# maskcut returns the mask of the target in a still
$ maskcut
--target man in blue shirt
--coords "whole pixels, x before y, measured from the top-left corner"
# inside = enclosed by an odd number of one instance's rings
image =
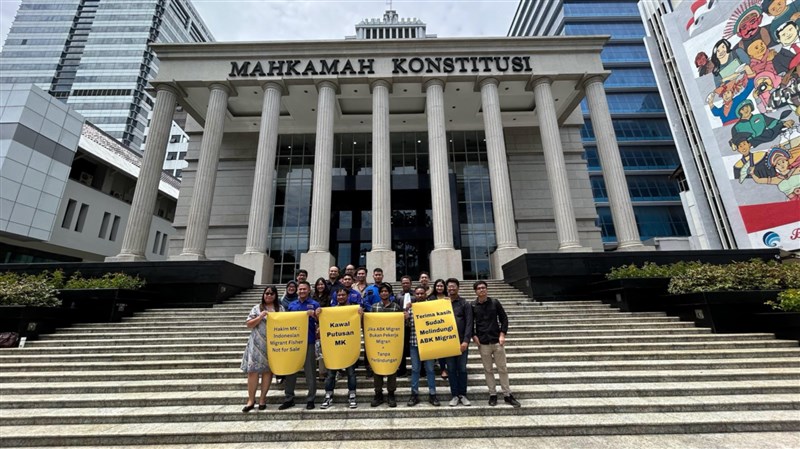
[[[345,274],[341,279],[341,288],[335,292],[332,293],[330,306],[334,306],[337,305],[337,301],[338,291],[342,290],[346,292],[346,304],[353,305],[358,305],[364,308],[364,302],[359,292],[352,288],[353,278],[350,274]]]
[[[309,297],[311,286],[307,281],[303,281],[298,284],[297,293],[299,298],[289,304],[287,311],[296,312],[300,311],[307,312],[308,316],[308,333],[306,358],[304,366],[304,374],[308,388],[306,409],[310,410],[315,408],[315,404],[314,399],[316,394],[315,359],[315,347],[317,331],[317,322],[316,309],[320,308],[320,304]],[[297,379],[297,373],[285,377],[284,385],[285,391],[285,402],[279,406],[279,410],[284,410],[294,406],[295,387]]]
[[[356,377],[355,370],[357,362],[346,368],[348,391],[348,404],[351,409],[357,408],[356,393]],[[333,396],[337,375],[337,370],[328,370],[325,382],[325,397],[321,406],[322,409],[326,409],[332,406]],[[355,303],[348,293],[346,288],[343,287],[337,291],[336,301],[330,307],[353,305],[359,305],[359,315],[363,315],[363,306],[360,295],[356,292],[357,300]],[[318,317],[323,313],[325,309],[321,308],[316,311]],[[348,278],[352,279],[350,275],[346,274],[343,279]]]
[[[365,297],[364,299],[365,311],[368,312],[372,311],[372,306],[377,303],[381,301],[379,294],[379,288],[383,283],[384,274],[382,268],[375,268],[373,271],[373,279],[374,283],[368,287],[367,286]]]

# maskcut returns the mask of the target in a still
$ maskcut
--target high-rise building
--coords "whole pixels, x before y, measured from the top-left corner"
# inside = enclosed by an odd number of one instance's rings
[[[680,198],[678,182],[670,177],[680,164],[674,141],[643,40],[645,33],[636,0],[521,0],[509,30],[508,36],[546,36],[611,35],[601,55],[604,67],[611,72],[605,83],[609,106],[640,234],[643,240],[661,237],[685,237],[691,234]],[[590,174],[591,183],[604,243],[611,244],[617,240],[611,217],[606,187],[600,169],[595,133],[592,127],[588,107],[585,100],[580,105],[586,123],[581,133]]]
[[[148,45],[157,42],[213,42],[213,37],[189,0],[23,0],[20,6],[0,56],[0,84],[17,83],[32,83],[71,106],[88,120],[135,151],[141,151],[153,101],[145,89],[158,72],[158,59]]]

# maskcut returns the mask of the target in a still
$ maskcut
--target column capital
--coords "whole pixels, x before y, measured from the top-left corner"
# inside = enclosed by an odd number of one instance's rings
[[[598,83],[603,84],[605,80],[611,73],[605,73],[601,74],[588,74],[583,77],[580,83],[585,87],[591,84]]]
[[[444,88],[445,84],[446,84],[444,80],[439,78],[432,78],[425,80],[423,83],[423,89],[427,91],[429,87],[434,85],[438,85]]]
[[[261,85],[262,91],[265,92],[270,89],[279,91],[282,96],[286,96],[289,95],[289,92],[282,81],[267,81]]]
[[[171,93],[177,96],[177,97],[184,98],[188,96],[186,92],[182,88],[176,84],[168,83],[159,83],[154,86],[156,94],[161,91],[166,91]]]
[[[499,81],[497,78],[491,77],[488,77],[484,78],[479,78],[476,84],[477,84],[478,90],[482,89],[484,86],[489,85],[499,86]]]
[[[531,77],[530,86],[533,88],[541,84],[546,84],[551,86],[553,82],[553,78],[546,76],[533,76]]]
[[[212,83],[208,86],[209,91],[218,90],[224,91],[228,96],[236,96],[239,94],[236,90],[231,84],[225,83],[216,82]]]
[[[338,83],[332,80],[326,80],[321,80],[315,81],[315,85],[318,91],[325,87],[332,89],[333,89],[336,94],[340,93],[340,89]]]
[[[377,86],[384,87],[388,89],[390,94],[392,92],[393,84],[390,80],[384,78],[380,78],[376,79],[370,79],[369,89],[371,94]]]

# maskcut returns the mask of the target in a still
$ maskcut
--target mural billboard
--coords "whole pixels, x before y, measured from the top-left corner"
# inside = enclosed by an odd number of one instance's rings
[[[739,248],[779,247],[788,250],[800,250],[800,27],[800,0],[690,0],[681,3],[674,12],[664,17],[664,25],[697,126]]]

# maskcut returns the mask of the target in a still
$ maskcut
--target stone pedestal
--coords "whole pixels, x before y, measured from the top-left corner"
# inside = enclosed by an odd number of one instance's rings
[[[384,272],[384,282],[396,282],[397,278],[396,273],[396,252],[389,250],[374,250],[366,253],[366,263],[368,275],[372,273],[375,268],[381,268]]]
[[[441,249],[434,249],[430,255],[431,279],[446,279],[452,277],[460,280],[463,279],[462,255],[460,250],[445,248]]]
[[[528,252],[524,249],[516,248],[498,248],[497,250],[490,254],[490,259],[491,279],[504,279],[504,274],[502,269],[502,265]]]
[[[315,252],[302,253],[300,260],[300,268],[307,270],[309,282],[312,282],[320,277],[327,279],[328,277],[328,271],[331,266],[335,265],[335,259],[330,252],[324,251]]]
[[[234,257],[234,263],[238,265],[255,271],[253,282],[255,284],[271,284],[273,275],[274,265],[273,259],[264,253],[253,253],[236,254]]]

